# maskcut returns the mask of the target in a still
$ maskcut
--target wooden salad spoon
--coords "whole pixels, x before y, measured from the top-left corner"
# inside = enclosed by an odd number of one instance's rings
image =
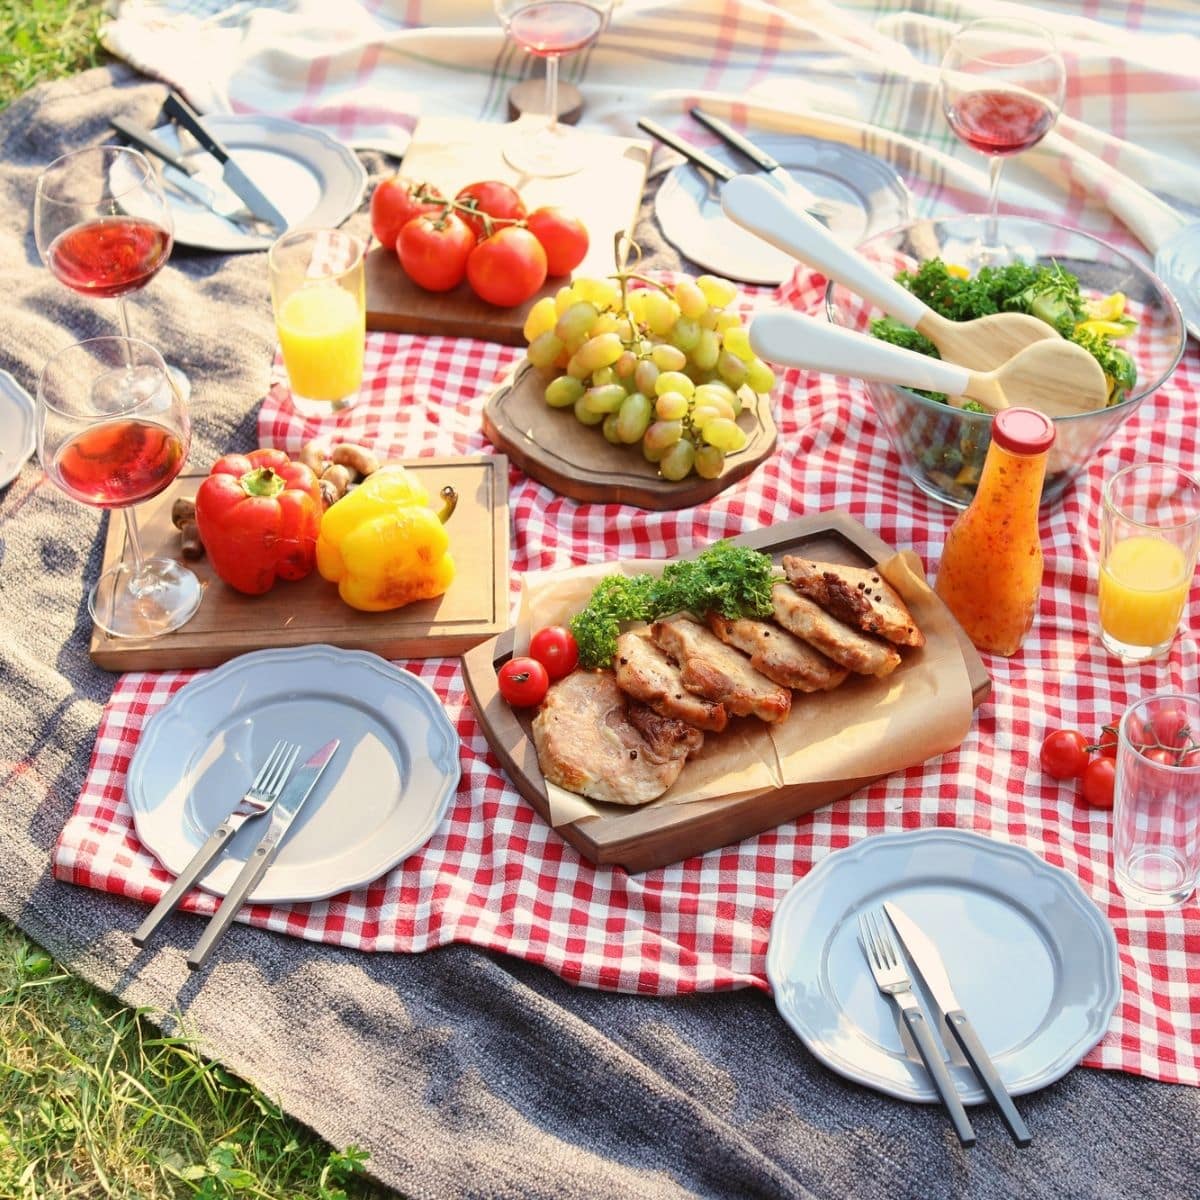
[[[951,404],[961,408],[964,398],[974,400],[993,412],[1016,406],[1034,408],[1053,418],[1076,415],[1105,407],[1108,396],[1107,380],[1097,360],[1081,346],[1060,338],[1032,343],[993,371],[980,372],[923,354],[789,310],[763,312],[752,319],[749,332],[751,346],[758,355],[769,362],[948,394]]]
[[[752,176],[738,176],[724,185],[721,192],[723,214],[777,248],[797,258],[927,337],[937,348],[942,359],[980,372],[995,369],[1025,347],[1043,340],[1065,341],[1053,327],[1031,315],[1023,313],[998,313],[964,321],[953,321],[939,314],[852,249],[842,244],[819,222],[791,204],[780,192],[763,180]]]

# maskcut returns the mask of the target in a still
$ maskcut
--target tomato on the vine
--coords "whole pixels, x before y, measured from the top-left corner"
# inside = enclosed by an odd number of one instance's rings
[[[1120,717],[1117,716],[1109,723],[1102,726],[1099,738],[1095,748],[1100,756],[1115,758],[1117,753],[1117,748],[1119,740],[1119,733]]]
[[[498,670],[498,687],[501,697],[512,707],[531,707],[540,703],[545,696],[550,682],[548,673],[544,665],[532,657],[523,656],[512,658]]]
[[[546,206],[535,210],[526,217],[526,225],[546,250],[549,276],[567,275],[584,260],[589,247],[589,235],[583,222],[556,207]]]
[[[570,630],[562,626],[555,625],[542,628],[535,632],[530,640],[529,655],[543,664],[551,680],[560,679],[574,670],[578,663],[579,655],[578,645]]]
[[[543,286],[547,273],[547,256],[538,239],[526,229],[510,226],[501,229],[475,246],[467,260],[467,277],[473,289],[484,300],[500,307],[512,307],[529,299]]]
[[[417,285],[431,291],[447,291],[460,284],[466,272],[468,260],[475,247],[474,236],[464,223],[452,213],[414,217],[403,226],[397,239],[397,251],[404,270]]]
[[[1043,742],[1038,759],[1043,770],[1053,778],[1061,780],[1079,777],[1083,774],[1089,759],[1087,742],[1082,733],[1076,730],[1059,729],[1050,733]]]
[[[414,217],[443,210],[446,202],[441,192],[435,187],[395,175],[380,182],[373,191],[370,203],[370,216],[373,235],[390,251],[395,252],[398,235],[405,224]],[[418,191],[424,199],[415,198]]]
[[[1101,756],[1091,759],[1083,772],[1081,790],[1082,797],[1087,804],[1095,808],[1108,809],[1113,808],[1115,781],[1115,759]]]
[[[455,197],[456,203],[473,206],[478,212],[505,222],[515,221],[525,217],[526,208],[517,190],[508,184],[498,181],[483,181],[470,184],[459,190]],[[509,227],[505,224],[499,223],[490,226],[481,216],[458,209],[457,214],[468,226],[478,240],[499,229]]]
[[[1159,746],[1172,750],[1183,749],[1189,746],[1193,731],[1189,727],[1188,715],[1185,709],[1177,705],[1169,705],[1156,711],[1149,725],[1155,741]]]

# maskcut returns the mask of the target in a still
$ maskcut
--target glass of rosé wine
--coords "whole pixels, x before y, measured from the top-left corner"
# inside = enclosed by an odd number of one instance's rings
[[[939,92],[944,113],[954,135],[989,158],[990,187],[985,231],[980,243],[969,250],[973,260],[960,264],[972,270],[981,265],[1004,265],[1015,257],[1012,249],[1003,245],[998,232],[998,201],[1001,172],[1005,159],[1033,147],[1053,128],[1062,107],[1066,83],[1066,68],[1051,33],[1035,23],[1019,19],[989,18],[971,22],[958,30],[942,58],[939,79]]]
[[[100,145],[70,152],[53,161],[37,179],[34,206],[34,232],[39,254],[56,279],[83,296],[116,299],[122,334],[132,337],[125,296],[144,287],[166,263],[173,244],[173,222],[161,185],[149,161],[138,151],[124,146]],[[186,396],[191,392],[185,374],[170,367],[177,388]]]
[[[176,478],[185,463],[190,443],[190,425],[185,403],[177,391],[159,353],[145,342],[109,335],[84,341],[61,350],[46,363],[39,380],[36,423],[38,454],[46,474],[67,495],[83,504],[123,512],[126,532],[123,560],[102,575],[89,595],[89,608],[95,625],[115,637],[152,638],[180,627],[194,614],[202,598],[198,577],[174,559],[144,556],[134,506],[159,494]]]
[[[579,144],[578,135],[558,122],[558,91],[559,61],[562,55],[576,52],[591,44],[607,24],[614,0],[493,0],[495,11],[507,36],[528,53],[544,59],[546,76],[546,124],[532,133],[519,133],[504,150],[504,159],[515,169],[528,176],[545,178],[569,175],[579,171],[586,161],[587,148]]]

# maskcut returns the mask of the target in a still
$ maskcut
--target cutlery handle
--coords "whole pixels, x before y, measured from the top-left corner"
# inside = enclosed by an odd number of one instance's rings
[[[723,183],[727,183],[736,177],[736,173],[701,149],[689,143],[650,118],[640,118],[637,123],[639,127],[661,142],[675,150],[697,166],[710,173]]]
[[[755,354],[777,364],[889,383],[957,396],[970,390],[974,373],[960,366],[893,345],[876,338],[789,310],[762,312],[752,318],[749,335]]]
[[[721,194],[722,209],[726,216],[771,244],[852,291],[904,323],[914,326],[930,311],[922,301],[833,236],[825,226],[795,206],[766,180],[753,176],[741,176],[731,181]]]
[[[110,124],[136,147],[152,155],[189,176],[195,174],[196,168],[147,129],[118,117],[111,117]]]
[[[965,1147],[972,1147],[977,1139],[965,1109],[956,1091],[936,1041],[922,1011],[916,1005],[902,1009],[903,1018],[915,1042],[921,1057],[947,1110],[960,1143]]]
[[[741,153],[762,170],[769,172],[778,169],[780,165],[778,161],[755,145],[735,128],[721,119],[706,112],[698,107],[692,107],[690,111],[691,116],[714,132],[728,144]]]
[[[222,163],[228,160],[229,152],[219,140],[202,124],[199,116],[181,96],[173,92],[168,94],[163,106],[163,111],[185,128],[200,144],[207,151]]]
[[[232,922],[245,901],[246,896],[252,891],[268,868],[278,848],[279,842],[271,838],[269,831],[254,849],[216,912],[195,944],[187,959],[187,966],[195,971],[204,965],[216,944]]]
[[[1032,1139],[1028,1129],[970,1021],[962,1010],[958,1009],[945,1013],[945,1020],[951,1032],[988,1094],[999,1110],[1002,1118],[1015,1143],[1022,1147],[1028,1146]]]
[[[161,923],[176,907],[184,895],[209,864],[224,847],[243,822],[230,818],[221,824],[194,855],[182,872],[132,935],[134,945],[141,948]]]

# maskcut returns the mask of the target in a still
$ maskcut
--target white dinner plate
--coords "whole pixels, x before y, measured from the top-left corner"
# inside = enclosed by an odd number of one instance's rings
[[[333,736],[342,744],[283,841],[278,855],[249,899],[258,902],[300,901],[324,898],[374,881],[425,843],[443,818],[460,780],[459,739],[439,699],[423,681],[373,654],[318,645],[257,651],[235,658],[185,686],[146,725],[130,765],[125,788],[140,841],[176,875],[241,797],[278,738],[302,744],[302,759]],[[262,818],[248,822],[199,882],[204,889],[224,896],[266,826]]]
[[[827,220],[830,230],[849,245],[856,245],[873,233],[906,223],[911,211],[911,198],[906,184],[888,163],[861,150],[836,142],[801,136],[755,135],[751,139],[815,195],[836,204],[836,213]],[[664,235],[681,253],[701,267],[738,282],[776,286],[793,275],[797,261],[726,218],[721,210],[719,184],[708,173],[686,161],[671,170],[655,198],[655,213]],[[714,158],[740,172],[764,175],[730,147],[723,144],[705,148]]]
[[[1159,247],[1155,259],[1155,270],[1178,302],[1187,328],[1194,338],[1200,341],[1200,222],[1193,222],[1184,226]]]
[[[208,114],[203,123],[228,150],[238,164],[288,221],[288,228],[332,228],[339,225],[362,203],[368,176],[354,151],[322,130],[282,118],[262,115]],[[267,249],[278,235],[254,233],[210,211],[197,200],[163,186],[173,218],[175,240],[182,245],[227,252]],[[156,136],[198,168],[197,177],[234,203],[239,202],[223,182],[220,163],[185,135],[182,141],[173,122],[154,129]]]
[[[4,487],[15,478],[23,465],[33,453],[36,445],[35,426],[35,404],[29,393],[9,372],[0,370],[0,487]]]
[[[788,892],[774,914],[766,969],[781,1015],[816,1057],[842,1076],[905,1100],[934,1102],[939,1100],[916,1050],[901,1039],[895,1008],[876,988],[858,939],[857,915],[895,899],[938,947],[955,991],[1011,1094],[1029,1093],[1062,1077],[1103,1036],[1121,994],[1117,942],[1108,922],[1073,877],[1021,848],[953,828],[875,835],[827,857]],[[965,1103],[980,1103],[988,1098],[956,1046],[948,1067]],[[933,1023],[940,1025],[936,1006],[914,972],[914,987]]]

